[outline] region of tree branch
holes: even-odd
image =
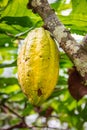
[[[25,125],[23,121],[15,125],[8,128],[4,128],[0,130],[13,130],[15,128],[28,128],[26,124]]]
[[[10,111],[11,112],[13,112],[11,113],[17,116],[17,117],[21,119],[21,121],[17,124],[14,125],[7,128],[1,128],[0,130],[12,130],[16,128],[23,128],[34,129],[38,128],[43,129],[43,128],[50,129],[56,129],[54,130],[58,129],[55,127],[51,127],[46,124],[47,125],[36,125],[28,126],[25,121],[24,118],[25,117],[22,117],[17,113],[7,106],[8,105],[3,104],[2,109],[6,109]],[[46,119],[50,118],[51,117],[58,118],[58,116],[52,116],[50,115],[53,109],[50,107],[49,107],[46,112],[45,115]],[[70,130],[68,128],[66,129],[62,129],[61,127],[61,130]],[[37,111],[41,108],[37,108],[37,110],[35,111]],[[6,113],[6,110],[5,111]],[[40,111],[41,111],[41,110],[40,109]]]
[[[3,107],[8,110],[19,118],[23,120],[23,117],[22,117],[17,113],[9,107],[7,105],[3,104]]]
[[[28,8],[30,8],[35,12],[36,12],[40,15],[44,22],[46,29],[48,29],[51,33],[52,35],[59,44],[61,48],[62,48],[72,61],[74,64],[78,72],[79,72],[83,79],[84,82],[85,83],[83,84],[87,86],[87,51],[84,50],[82,46],[78,43],[76,41],[71,35],[70,33],[60,21],[56,14],[55,13],[53,9],[52,10],[48,2],[46,1],[48,0],[29,0],[30,2],[28,4]]]

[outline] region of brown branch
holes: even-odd
[[[19,122],[21,123],[15,125],[8,128],[3,128],[0,130],[13,130],[15,128],[28,128],[26,124],[22,121],[23,122]]]
[[[85,84],[87,87],[87,52],[82,48],[80,44],[76,42],[76,40],[72,37],[70,33],[60,21],[59,19],[53,10],[50,6],[48,2],[46,1],[48,0],[29,0],[30,2],[28,3],[28,7],[33,9],[33,11],[38,13],[40,15],[44,22],[46,29],[48,29],[51,33],[52,35],[59,44],[60,46],[65,52],[72,61],[76,67],[76,68],[82,77],[84,82],[84,86]]]
[[[11,109],[11,108],[4,104],[3,105],[2,109],[4,109],[4,108],[8,110],[14,114],[19,118],[22,119],[20,123],[19,121],[19,123],[14,125],[7,128],[1,128],[0,130],[13,130],[15,128],[26,128],[30,129],[39,128],[43,129],[44,128],[52,129],[56,130],[59,129],[55,127],[51,127],[47,125],[43,125],[39,126],[38,125],[28,126],[25,121],[23,117],[22,117],[17,113]],[[47,116],[45,116],[47,119],[51,117],[58,118],[58,116],[49,116],[48,115],[48,111],[47,113],[46,112]],[[52,109],[53,108],[48,108],[47,112],[48,110],[49,110],[51,113]],[[66,129],[60,129],[63,130],[68,130],[68,128]],[[6,111],[5,110],[5,112],[6,112]],[[49,114],[50,115],[50,113]]]
[[[19,118],[23,120],[23,117],[22,117],[17,113],[8,106],[4,104],[3,103],[3,107],[8,110]]]

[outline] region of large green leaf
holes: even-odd
[[[19,91],[20,89],[18,85],[16,84],[12,85],[6,87],[0,88],[0,93],[4,93],[9,94],[13,92]]]
[[[18,82],[16,78],[12,78],[11,76],[11,78],[7,78],[1,77],[0,80],[0,88],[1,88],[11,85],[17,84]]]
[[[4,63],[0,64],[0,68],[12,67],[17,66],[17,60],[13,61],[12,63],[8,64]]]
[[[1,10],[0,15],[0,32],[2,36],[0,39],[1,44],[7,43],[6,42],[6,40],[3,39],[3,37],[8,40],[7,41],[7,42],[12,43],[11,40],[13,38],[17,38],[16,35],[18,36],[19,33],[21,33],[21,35],[25,35],[26,36],[25,34],[27,34],[30,28],[33,27],[39,26],[39,23],[41,26],[41,22],[38,22],[42,20],[41,19],[37,14],[36,16],[33,12],[32,14],[32,11],[27,9],[27,6],[28,0],[24,0],[26,1],[22,0],[21,1],[19,0],[10,0],[6,2],[5,0],[2,1],[0,3]]]
[[[60,68],[71,68],[73,64],[68,57],[64,52],[60,52]]]
[[[8,101],[13,102],[17,102],[21,101],[25,99],[25,95],[21,92],[17,92],[19,93],[15,93],[9,97],[11,98],[8,99]]]
[[[87,10],[87,5],[86,7],[87,3],[87,0],[72,0],[69,2],[68,2],[65,0],[58,0],[52,5],[53,7],[56,11],[57,12],[60,19],[66,27],[70,29],[73,33],[82,34],[80,35],[85,35],[87,32],[87,12],[86,14]],[[57,4],[58,6],[55,5]]]
[[[0,62],[0,66],[3,67],[8,63],[9,64],[13,64],[14,66],[13,62],[14,64],[14,60],[18,59],[17,58],[17,53],[18,49],[17,48],[9,47],[9,44],[6,43],[7,46],[8,44],[8,47],[1,47],[0,50],[0,59],[1,57]],[[9,67],[11,66],[6,66]],[[17,62],[15,62],[15,63],[16,63]],[[2,65],[2,63],[3,63],[3,64]]]
[[[0,11],[2,9],[8,4],[8,0],[0,0]]]
[[[0,34],[0,47],[4,47],[5,45],[5,43],[9,43],[10,46],[13,46],[13,41],[12,43],[11,37],[5,34]],[[1,32],[1,28],[0,30]]]

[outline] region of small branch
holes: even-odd
[[[6,111],[6,109],[13,113],[15,115],[19,118],[23,120],[17,124],[14,125],[9,127],[10,128],[4,128],[0,129],[1,130],[13,130],[15,128],[29,128],[30,129],[39,128],[43,129],[44,128],[53,129],[57,130],[58,128],[47,126],[49,125],[45,125],[37,126],[39,125],[27,126],[27,125],[23,117],[22,117],[17,113],[7,106],[8,105],[3,104],[2,110],[3,109],[5,108],[5,113]],[[47,116],[46,118],[48,119],[48,117],[50,118],[51,117],[59,118],[57,117],[59,116]],[[52,110],[50,107],[50,112]],[[67,129],[63,129],[64,130],[69,130]],[[61,130],[62,130],[62,129],[61,129]]]
[[[23,32],[21,32],[15,35],[8,32],[5,32],[6,35],[11,37],[15,39],[22,39],[20,40],[24,39],[21,37],[26,34],[30,31],[36,27],[34,26],[32,27],[27,30]]]
[[[24,117],[22,117],[19,114],[12,110],[10,107],[7,106],[6,104],[3,104],[3,106],[1,107],[4,111],[7,112],[7,110],[10,111],[12,114],[16,115],[17,117],[20,118],[22,121],[21,122],[13,126],[11,126],[12,127],[6,128],[6,129],[3,128],[3,129],[0,130],[13,130],[13,128],[28,128],[27,124],[25,123]],[[6,109],[8,109],[6,110]]]
[[[3,107],[6,107],[4,108],[8,110],[19,118],[23,120],[23,117],[22,117],[17,113],[11,109],[11,108],[4,104],[3,103]]]
[[[25,125],[23,121],[21,122],[20,123],[15,125],[8,128],[4,128],[0,130],[13,130],[15,128],[28,128],[26,124]]]

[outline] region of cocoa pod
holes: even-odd
[[[73,68],[69,70],[69,76],[68,83],[68,87],[69,91],[73,98],[77,100],[77,101],[81,99],[83,96],[87,95],[87,86],[84,85],[83,79],[74,66]]]
[[[22,47],[19,53],[18,58],[18,63],[17,61],[18,67],[18,77],[19,83],[23,91],[26,95],[31,103],[35,105],[39,105],[42,103],[50,96],[54,89],[55,88],[59,73],[59,54],[58,47],[55,41],[53,40],[48,31],[41,27],[42,28],[37,28],[31,31],[26,38]]]

